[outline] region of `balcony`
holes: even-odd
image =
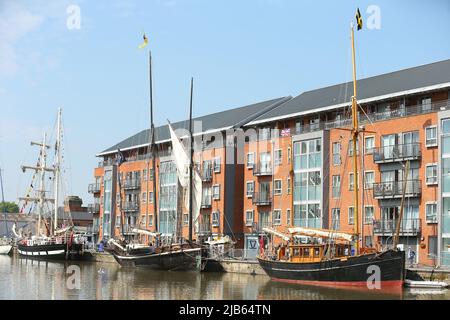
[[[387,146],[379,148],[375,148],[373,152],[373,158],[375,163],[380,163],[400,161],[411,160],[416,160],[420,159],[421,155],[421,143],[412,143],[410,144],[403,144],[399,145]]]
[[[373,222],[373,231],[375,235],[380,236],[393,236],[396,230],[397,224],[397,220],[393,219],[380,219],[382,220],[377,220]],[[421,231],[421,219],[402,219],[399,235],[402,236],[417,236]]]
[[[253,171],[253,175],[256,176],[271,176],[272,174],[272,167],[270,162],[266,163],[262,163],[254,164]]]
[[[208,209],[212,207],[212,196],[210,195],[206,195],[208,196],[203,196],[202,198],[201,205],[201,209]]]
[[[211,225],[208,223],[200,223],[198,227],[197,235],[206,235],[211,233]]]
[[[379,199],[397,198],[401,198],[403,194],[404,181],[393,181],[395,182],[373,183],[373,190],[374,198]],[[405,197],[420,197],[421,193],[421,180],[408,180],[406,183]]]
[[[101,188],[101,187],[100,183],[92,183],[88,185],[88,192],[91,193],[99,193]]]
[[[122,210],[125,212],[135,212],[139,210],[139,202],[133,201],[126,201],[123,203]]]
[[[201,170],[201,178],[203,182],[210,182],[212,181],[213,173],[213,168],[211,167],[206,167]]]
[[[88,204],[88,213],[94,214],[98,214],[100,211],[100,205],[99,203],[96,203],[92,204]]]
[[[270,192],[261,193],[259,192],[254,192],[252,198],[252,202],[254,205],[261,206],[266,206],[271,205],[272,200],[270,194]]]
[[[123,188],[126,190],[136,189],[140,188],[141,184],[141,180],[139,179],[125,179],[124,183],[123,184]]]

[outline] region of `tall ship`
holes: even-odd
[[[17,230],[14,224],[12,230],[17,239],[17,251],[20,257],[57,260],[76,259],[82,256],[84,245],[84,241],[83,237],[74,233],[72,219],[66,219],[69,221],[59,221],[60,215],[58,215],[60,199],[61,187],[62,137],[62,111],[59,107],[57,117],[56,140],[52,147],[45,132],[42,142],[31,142],[31,146],[36,146],[40,148],[39,157],[35,166],[22,166],[22,172],[33,171],[32,181],[25,197],[18,198],[22,205],[21,212],[29,208],[28,213],[36,217],[36,229],[34,234],[21,230]],[[47,166],[48,150],[54,149],[54,160],[51,166]],[[48,179],[51,183],[46,183]]]
[[[109,239],[106,250],[113,255],[115,259],[122,267],[141,267],[158,270],[181,271],[199,271],[201,267],[201,261],[202,247],[193,241],[192,235],[193,229],[193,215],[197,222],[201,203],[201,190],[202,182],[199,174],[193,164],[192,110],[193,79],[191,82],[190,117],[190,132],[191,150],[190,155],[169,123],[169,127],[172,143],[174,160],[179,184],[187,192],[183,192],[185,208],[178,208],[177,212],[185,209],[189,209],[189,238],[185,239],[181,233],[181,227],[176,228],[175,234],[162,233],[158,231],[153,232],[145,229],[135,228],[131,230],[134,235],[126,240],[123,224],[125,219],[121,199],[119,199],[119,208],[121,215],[121,236],[117,239]],[[155,132],[153,120],[152,77],[152,67],[151,52],[149,52],[150,98],[151,133],[150,137],[151,159],[153,168],[156,168],[156,155]],[[156,179],[153,179],[154,200],[156,221],[155,229],[158,230],[158,210],[156,190]],[[117,174],[120,175],[120,167],[124,158],[119,149],[117,163],[118,167]],[[146,243],[140,241],[142,235],[150,240]],[[181,221],[180,217],[176,216],[174,220]],[[118,178],[120,190],[120,179]]]
[[[371,289],[383,289],[389,287],[401,288],[405,278],[405,253],[397,248],[402,217],[409,167],[408,160],[405,164],[405,176],[399,218],[397,223],[392,246],[381,250],[370,247],[360,247],[360,238],[358,217],[359,199],[358,187],[354,187],[354,232],[350,233],[337,230],[332,230],[298,227],[288,228],[287,232],[281,232],[271,228],[263,229],[273,238],[282,239],[277,247],[270,243],[272,250],[267,250],[263,239],[260,243],[259,263],[272,280],[281,282],[338,287],[365,287]],[[340,128],[351,132],[353,150],[357,150],[358,138],[359,134],[368,131],[358,125],[358,111],[354,35],[354,27],[352,23],[351,28],[351,36],[353,71],[353,95],[351,100],[352,118],[352,128]],[[353,155],[353,172],[358,172],[358,155]],[[362,29],[362,19],[358,9],[356,16],[358,29]],[[358,186],[358,174],[353,174],[353,180],[354,186]]]

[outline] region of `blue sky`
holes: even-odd
[[[97,165],[96,153],[147,127],[149,122],[148,95],[147,51],[137,49],[144,30],[150,41],[154,62],[154,94],[156,125],[184,119],[188,117],[189,80],[192,75],[195,79],[194,115],[200,115],[287,95],[297,95],[303,91],[351,80],[349,24],[354,18],[355,7],[359,7],[365,22],[369,15],[366,11],[371,4],[380,8],[381,29],[365,29],[357,34],[357,74],[360,78],[450,58],[450,3],[444,0],[426,1],[373,1],[220,0],[149,0],[145,1],[103,0],[29,0],[0,0],[0,162],[4,175],[6,200],[14,200],[23,195],[31,177],[20,172],[20,164],[35,162],[37,153],[29,145],[29,140],[40,140],[44,130],[50,131],[54,126],[57,108],[62,106],[66,133],[67,193],[80,195],[86,204],[93,200],[87,193],[87,184],[93,181],[93,168]],[[81,20],[80,29],[67,29],[69,14],[65,11],[69,5],[79,5]]]

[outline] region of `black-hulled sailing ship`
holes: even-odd
[[[289,228],[287,233],[282,233],[270,228],[265,228],[266,232],[282,239],[282,244],[275,253],[266,254],[262,242],[258,262],[272,280],[283,282],[328,286],[355,286],[366,287],[373,286],[378,289],[383,289],[387,287],[402,287],[405,277],[405,253],[397,249],[398,239],[405,195],[403,194],[399,217],[392,248],[380,251],[375,248],[360,248],[358,214],[359,202],[358,187],[354,187],[355,232],[351,234],[334,230],[315,229],[298,227],[294,228]],[[358,107],[356,95],[356,69],[355,62],[354,29],[352,23],[351,30],[353,73],[352,122],[352,129],[348,129],[352,135],[353,150],[357,150],[357,142],[359,133],[365,130],[358,127]],[[357,160],[358,156],[353,155],[353,172],[358,172]],[[357,16],[358,30],[362,28],[362,21],[358,9]],[[409,168],[409,162],[407,162],[405,172],[406,178],[404,182],[406,184]],[[354,186],[358,186],[358,174],[354,174]]]
[[[62,150],[61,145],[61,136],[62,128],[61,124],[62,110],[58,109],[56,141],[54,147],[55,154],[53,166],[47,166],[47,150],[53,147],[48,144],[46,132],[42,142],[31,142],[31,145],[40,147],[39,157],[36,166],[22,166],[22,172],[29,170],[34,172],[30,188],[26,196],[18,199],[23,202],[23,208],[29,205],[38,210],[32,214],[37,215],[36,230],[34,235],[30,233],[24,235],[21,230],[17,231],[14,224],[12,230],[17,239],[17,251],[21,257],[31,258],[56,260],[77,259],[82,255],[84,247],[84,240],[79,235],[75,235],[71,218],[68,225],[58,224],[59,196],[60,191],[61,155]],[[34,190],[33,186],[36,177],[39,181],[39,189]],[[50,173],[49,179],[53,180],[49,187],[46,183],[47,173]],[[53,188],[53,198],[48,197],[51,193],[47,188]],[[53,217],[50,209],[53,205]]]
[[[192,213],[197,212],[196,216],[198,216],[201,200],[201,179],[198,173],[193,167],[192,118],[192,104],[193,82],[191,79],[190,128],[191,153],[189,157],[187,152],[180,140],[175,133],[169,122],[169,128],[171,136],[173,152],[173,159],[176,165],[179,184],[189,191],[188,207],[189,207],[189,239],[184,239],[181,234],[181,230],[177,230],[175,236],[165,235],[159,232],[153,232],[146,229],[135,228],[131,231],[136,235],[142,235],[149,238],[149,244],[126,240],[123,236],[119,239],[110,239],[106,250],[112,254],[117,262],[122,266],[127,267],[142,267],[157,270],[184,271],[195,270],[199,271],[201,267],[201,254],[202,250],[201,246],[192,241]],[[152,81],[152,68],[151,52],[149,52],[150,96],[151,131],[151,155],[153,168],[155,168],[156,150],[153,116]],[[158,230],[158,212],[156,189],[156,177],[153,181],[155,216],[155,229]],[[124,219],[123,212],[121,209],[122,218],[121,221],[123,231],[123,223]],[[120,170],[121,159],[119,160],[118,165]],[[189,177],[185,177],[187,172],[189,172]]]

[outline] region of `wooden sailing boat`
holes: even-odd
[[[51,148],[47,141],[47,135],[45,134],[42,142],[31,142],[31,146],[38,146],[41,148],[37,166],[22,166],[23,171],[31,170],[40,176],[40,184],[35,197],[32,197],[28,194],[24,197],[19,198],[19,200],[36,203],[38,207],[36,229],[35,235],[27,235],[17,234],[15,230],[15,224],[13,227],[13,231],[18,238],[17,250],[20,256],[29,258],[50,259],[54,260],[75,259],[81,257],[84,248],[83,239],[73,233],[73,225],[58,229],[58,214],[61,150],[61,133],[62,129],[61,124],[62,111],[60,107],[58,111],[57,124],[57,131],[55,147],[55,161],[53,166],[47,167],[47,150]],[[54,198],[47,197],[48,191],[45,190],[45,178],[47,172],[53,173],[53,190]],[[44,214],[44,208],[47,203],[53,203],[54,211],[53,223],[47,223]]]
[[[331,230],[300,228],[289,228],[289,235],[282,234],[266,227],[265,231],[281,238],[285,244],[279,249],[276,257],[269,257],[262,248],[258,260],[261,266],[272,280],[284,282],[328,286],[355,286],[368,287],[372,281],[373,288],[382,289],[390,286],[399,287],[403,285],[405,277],[405,253],[396,249],[401,220],[401,213],[397,226],[393,248],[380,252],[373,248],[360,249],[358,214],[359,203],[358,184],[358,174],[354,174],[354,186],[355,230],[353,234]],[[353,71],[352,124],[352,134],[353,150],[356,150],[358,136],[361,130],[358,125],[356,74],[354,38],[354,29],[352,23],[351,30]],[[353,160],[353,172],[358,172],[356,151]],[[307,237],[309,243],[302,243],[298,240],[302,237]],[[355,251],[352,255],[352,243],[354,243]]]
[[[0,235],[0,255],[7,255],[11,252],[12,248],[12,239],[9,238],[7,232],[6,235]],[[3,213],[5,228],[5,230],[8,230],[7,218],[6,205],[5,207],[4,196],[3,184],[1,168],[0,169],[0,186],[2,195]]]
[[[122,239],[119,241],[111,238],[108,243],[112,249],[107,250],[113,255],[115,259],[121,266],[130,267],[144,267],[150,269],[177,271],[200,270],[200,263],[201,247],[192,242],[193,182],[193,151],[192,146],[193,142],[192,137],[192,110],[193,80],[191,80],[190,117],[191,154],[189,164],[189,241],[184,241],[179,236],[176,243],[163,244],[160,233],[137,228],[132,229],[133,233],[149,236],[152,240],[152,244],[148,245],[139,243],[128,243]],[[178,175],[182,186],[185,186],[185,181],[180,173],[185,171],[179,159],[187,156],[186,150],[184,150],[182,145],[169,123],[169,128],[171,135],[175,155],[174,158],[177,168]],[[151,131],[151,144],[153,168],[155,168],[156,150],[154,131],[152,93],[152,67],[151,52],[149,52],[150,95]],[[156,193],[156,179],[153,179],[153,189]],[[155,213],[157,212],[156,195],[155,196]]]

